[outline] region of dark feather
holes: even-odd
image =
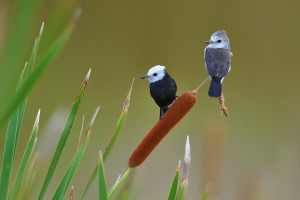
[[[173,78],[166,72],[165,71],[165,75],[163,79],[153,83],[150,83],[150,92],[152,97],[156,103],[163,111],[162,113],[165,113],[169,106],[173,103],[176,98],[177,86]]]
[[[208,93],[208,94],[210,97],[214,97],[217,98],[221,96],[222,92],[221,78],[214,77],[213,76],[210,84],[210,87]]]

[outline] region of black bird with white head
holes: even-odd
[[[207,46],[204,51],[204,57],[205,61],[206,69],[211,79],[211,82],[208,94],[211,97],[215,97],[217,98],[221,96],[222,92],[222,86],[221,84],[223,80],[226,76],[229,71],[230,71],[231,67],[230,63],[231,63],[232,52],[230,52],[230,43],[225,31],[221,30],[216,32],[212,34],[210,41],[206,41]]]
[[[150,93],[152,97],[156,103],[160,108],[160,119],[161,119],[163,115],[168,109],[170,107],[177,97],[176,94],[177,90],[177,86],[176,83],[173,78],[169,75],[164,66],[158,65],[157,65],[153,67],[148,71],[147,75],[140,77],[140,79],[145,79],[146,77],[150,83]]]

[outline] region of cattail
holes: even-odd
[[[197,100],[196,96],[197,92],[196,91],[190,92],[192,91],[187,91],[182,94],[168,110],[163,116],[155,125],[136,148],[131,155],[128,163],[131,168],[137,167],[144,162],[144,161],[154,149],[160,142],[178,122],[189,112],[196,102]]]
[[[225,99],[223,95],[223,92],[222,95],[218,98],[220,106],[220,108],[224,115],[227,117],[229,116],[228,110],[226,106],[225,105]]]

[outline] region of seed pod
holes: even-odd
[[[168,110],[163,116],[155,125],[143,139],[133,152],[130,157],[128,164],[132,168],[136,167],[143,163],[148,156],[160,142],[178,122],[189,112],[196,102],[197,100],[196,96],[197,92],[196,91],[190,92],[192,91],[187,91],[182,94]]]

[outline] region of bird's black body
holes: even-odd
[[[206,69],[211,78],[211,84],[208,93],[210,97],[220,97],[222,93],[222,86],[221,84],[222,80],[227,74],[230,70],[231,66],[230,67],[231,58],[232,54],[229,49],[219,48],[211,48],[207,47],[205,50],[205,61]]]
[[[160,119],[164,113],[168,110],[169,106],[173,103],[176,98],[177,87],[176,83],[172,77],[165,71],[165,75],[164,75],[163,79],[157,81],[152,83],[150,83],[150,93],[152,97],[156,103],[160,108],[161,109],[160,114]]]

